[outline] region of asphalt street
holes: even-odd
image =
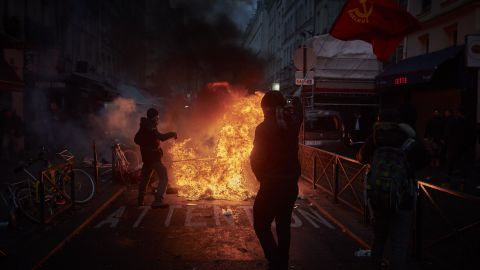
[[[167,200],[170,204],[170,208],[160,209],[152,209],[148,206],[140,207],[136,206],[136,191],[127,191],[105,210],[86,228],[60,251],[53,256],[43,265],[41,269],[188,269],[192,270],[207,269],[266,269],[266,263],[263,258],[263,254],[252,227],[252,209],[253,201],[234,202],[213,200],[207,201],[188,201],[173,195],[167,195]],[[298,199],[292,220],[291,269],[368,269],[368,259],[355,257],[354,252],[360,248],[355,242],[328,221],[306,200]],[[147,203],[154,197],[147,197]]]

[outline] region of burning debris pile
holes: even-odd
[[[189,138],[175,142],[168,150],[171,160],[170,174],[173,182],[177,185],[180,196],[193,200],[200,199],[211,199],[244,200],[253,196],[256,192],[257,183],[250,168],[249,157],[252,148],[255,128],[263,119],[260,103],[263,94],[257,92],[251,96],[240,95],[228,90],[229,96],[222,112],[216,114],[216,119],[210,119],[210,126],[204,128],[212,136],[206,140],[204,134],[196,133]]]

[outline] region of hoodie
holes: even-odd
[[[140,127],[134,138],[135,143],[140,146],[141,154],[143,163],[148,165],[157,162],[161,161],[162,155],[163,157],[163,152],[160,146],[160,141],[165,141],[176,136],[176,133],[172,132],[166,133],[165,134],[158,132],[155,122],[147,118],[143,117],[140,120]]]

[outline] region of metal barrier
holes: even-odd
[[[60,214],[69,209],[73,209],[75,205],[75,179],[73,169],[73,164],[69,162],[53,166],[41,171],[39,180],[38,191],[40,200],[39,201],[39,219],[42,226],[49,223]],[[50,196],[62,196],[66,201],[64,205],[60,207],[60,206],[51,207],[52,202],[57,198],[49,198],[47,201],[46,193],[48,192]],[[46,213],[47,207],[47,203],[50,204],[48,209],[51,213]],[[69,187],[62,186],[66,183],[70,185]],[[67,194],[67,188],[70,189],[70,194]]]
[[[360,214],[365,215],[366,219],[364,188],[364,176],[368,169],[368,165],[364,165],[357,161],[343,156],[312,147],[299,144],[300,156],[300,160],[302,171],[302,177],[312,183],[315,190],[318,187],[332,196],[335,203],[341,202]]]
[[[480,265],[476,261],[480,247],[480,197],[473,196],[439,187],[422,181],[418,181],[418,195],[415,210],[414,245],[417,258],[430,260],[444,266],[450,266],[454,269],[470,269],[474,265]],[[300,144],[299,149],[302,177],[312,183],[314,189],[320,188],[333,197],[335,203],[340,202],[363,216],[367,224],[369,220],[368,207],[365,206],[364,183],[365,174],[368,170],[368,166],[343,156]]]
[[[480,198],[459,192],[449,190],[425,182],[419,181],[418,186],[419,195],[417,201],[416,211],[415,242],[416,254],[419,259],[424,259],[431,260],[443,266],[451,266],[455,269],[473,269],[472,266],[476,265],[480,265],[477,261],[478,253],[480,249]]]

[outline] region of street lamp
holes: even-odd
[[[280,91],[280,83],[276,82],[275,82],[273,83],[272,84],[272,90],[275,91]]]

